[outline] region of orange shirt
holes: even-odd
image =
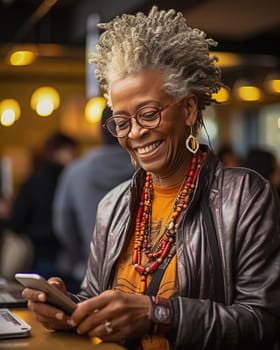
[[[160,239],[164,233],[166,227],[170,221],[173,209],[175,199],[180,188],[180,184],[165,188],[154,185],[154,196],[152,204],[152,220],[151,231],[152,243],[156,244]],[[134,249],[134,238],[133,236],[129,243],[124,249],[118,263],[117,270],[115,289],[125,292],[139,294],[140,290],[141,275],[135,271],[134,265],[132,263],[132,256]],[[168,298],[172,295],[177,293],[176,282],[176,256],[174,256],[167,267],[165,271],[159,287],[158,295]],[[169,348],[168,343],[163,337],[155,336],[150,337],[146,336],[142,342],[142,350],[164,350]],[[143,253],[141,265],[145,265],[148,261],[148,258]],[[148,275],[148,284],[151,279],[151,275]]]

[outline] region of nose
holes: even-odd
[[[148,129],[146,129],[139,125],[136,119],[135,118],[131,118],[131,126],[129,134],[128,132],[128,137],[131,138],[135,138],[140,137],[145,133],[146,133]]]

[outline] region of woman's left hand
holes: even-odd
[[[99,337],[104,341],[119,342],[129,338],[135,338],[140,337],[148,333],[151,327],[151,321],[148,320],[149,311],[151,304],[150,297],[147,296],[131,294],[112,290],[108,290],[97,296],[89,299],[83,302],[79,303],[77,308],[72,315],[70,321],[67,323],[71,326],[76,327],[79,334],[87,334],[91,337]]]

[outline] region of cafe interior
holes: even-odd
[[[94,77],[94,66],[88,64],[88,54],[93,50],[100,34],[97,28],[97,22],[108,21],[117,15],[123,13],[147,12],[154,4],[163,9],[173,8],[183,12],[190,26],[200,28],[220,43],[210,55],[218,55],[225,86],[214,97],[218,103],[205,110],[204,119],[208,136],[203,133],[199,136],[216,150],[224,144],[228,144],[242,157],[250,147],[258,146],[271,149],[280,159],[280,0],[261,1],[257,0],[237,0],[233,1],[213,0],[132,0],[101,0],[0,0],[0,155],[12,175],[8,192],[13,193],[30,171],[30,155],[51,132],[60,130],[77,139],[81,143],[82,152],[100,144],[98,122],[106,103]]]

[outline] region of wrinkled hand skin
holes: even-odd
[[[45,328],[55,330],[64,330],[73,328],[66,322],[69,320],[69,316],[62,311],[46,303],[46,294],[38,290],[26,288],[22,291],[22,296],[28,301],[27,305],[29,310],[35,315],[35,317]],[[67,291],[63,281],[57,277],[53,277],[48,280],[49,283],[53,285],[65,294],[67,294]]]
[[[72,326],[76,326],[78,334],[86,334],[91,337],[99,337],[104,341],[117,342],[121,342],[126,339],[140,337],[147,334],[151,327],[151,323],[148,319],[149,312],[151,305],[150,298],[147,296],[125,293],[118,291],[108,290],[95,297],[89,299],[78,304],[77,308],[72,315],[68,324]],[[107,334],[104,324],[106,320],[111,322],[113,330],[110,334]]]

